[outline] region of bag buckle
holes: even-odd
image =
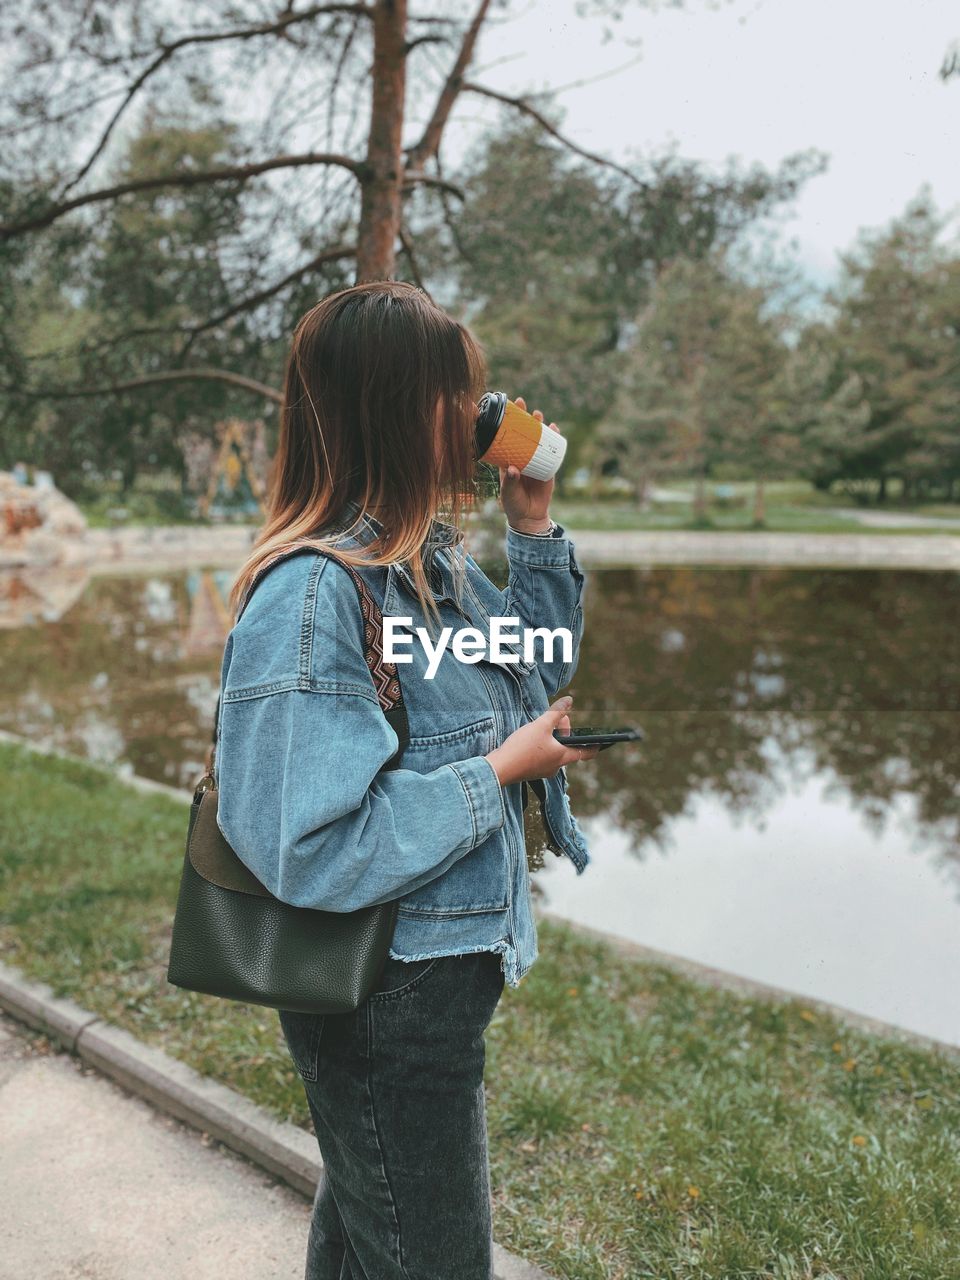
[[[195,789],[193,798],[193,802],[196,803],[200,801],[204,792],[208,790],[213,790],[216,786],[216,782],[212,773],[208,771],[200,780]]]

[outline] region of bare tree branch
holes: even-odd
[[[447,192],[441,189],[440,196],[444,220],[454,245],[464,262],[474,263],[473,256],[466,250],[453,217],[447,197]],[[439,154],[435,161],[439,174],[442,179],[442,169]]]
[[[338,56],[335,66],[331,84],[327,94],[327,105],[326,138],[328,147],[332,147],[336,106],[342,75],[359,26],[359,20],[355,20],[346,36]]]
[[[262,24],[249,28],[235,28],[220,32],[194,33],[169,42],[169,47],[176,49],[188,44],[221,42],[227,40],[255,38],[260,35],[276,33],[324,14],[351,14],[372,17],[373,5],[361,3],[334,3],[313,6],[302,10],[296,10],[288,4],[275,20],[269,20]],[[115,55],[111,58],[99,58],[101,67],[114,66],[124,62],[147,57],[155,51],[156,46]],[[168,47],[167,43],[161,42],[160,47]]]
[[[111,393],[119,393],[159,384],[167,384],[179,381],[218,381],[248,390],[278,404],[282,403],[282,393],[275,389],[254,379],[226,370],[199,368],[161,372],[97,387],[89,387],[42,389],[30,389],[17,386],[6,386],[7,391],[18,395],[43,399],[67,399],[96,397]]]
[[[61,191],[61,199],[85,177],[103,150],[121,116],[144,84],[182,49],[190,46],[231,41],[244,41],[271,34],[284,34],[292,26],[326,14],[352,14],[358,16],[368,16],[372,11],[367,4],[327,4],[314,6],[301,12],[286,11],[274,21],[229,31],[188,35],[168,43],[162,43],[158,54],[129,86],[122,101],[109,121],[96,145],[76,175]]]
[[[427,159],[437,154],[443,131],[462,86],[463,76],[473,57],[478,37],[490,5],[490,0],[481,0],[472,20],[464,35],[457,57],[440,93],[429,121],[419,142],[408,150],[406,162],[408,172],[411,176],[421,172]]]
[[[425,35],[412,38],[406,41],[404,48],[407,55],[414,49],[422,45],[433,44],[450,44],[450,37],[446,35],[425,34]]]
[[[624,167],[609,159],[588,151],[562,135],[544,115],[523,98],[510,96],[472,82],[464,82],[461,86],[461,91],[475,93],[514,107],[533,118],[549,133],[570,150],[593,162],[610,168],[626,177],[636,186],[646,189],[648,184]]]
[[[334,153],[306,153],[301,155],[284,155],[265,161],[194,172],[188,171],[137,179],[52,204],[44,211],[12,223],[0,224],[0,239],[8,239],[23,233],[50,225],[66,214],[78,208],[115,199],[127,194],[165,188],[188,188],[218,181],[232,180],[243,181],[262,173],[278,169],[323,165],[337,166],[350,170],[361,181],[366,174],[366,164],[347,156]]]
[[[465,193],[461,187],[449,181],[436,176],[419,173],[410,175],[405,175],[403,185],[404,193],[412,190],[418,185],[434,187],[454,196],[464,202],[466,198]]]
[[[16,122],[0,128],[0,138],[17,137],[27,132],[40,128],[47,129],[54,125],[61,124],[83,114],[101,103],[115,96],[117,89],[102,91],[79,105],[73,105],[54,115],[48,115],[24,121],[17,117]]]
[[[356,255],[356,245],[342,245],[325,250],[312,259],[300,265],[281,279],[247,296],[228,309],[193,325],[161,325],[124,329],[123,334],[115,334],[91,344],[69,345],[22,357],[25,363],[36,363],[70,355],[78,357],[93,356],[115,347],[120,339],[128,340],[134,338],[187,336],[187,341],[179,353],[180,358],[187,354],[197,336],[242,313],[252,310],[324,263]]]
[[[405,224],[401,223],[398,233],[404,253],[408,260],[415,283],[429,296],[429,292],[426,287],[419,266],[411,237]]]
[[[337,246],[323,251],[312,259],[296,268],[278,281],[257,291],[220,313],[200,323],[181,330],[189,335],[179,356],[186,355],[199,335],[246,311],[252,310],[307,274],[328,262],[356,256],[358,246],[354,244]]]

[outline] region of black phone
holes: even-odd
[[[557,730],[553,731],[555,738],[564,745],[572,747],[585,747],[596,746],[602,750],[619,742],[632,741],[642,741],[646,735],[641,728],[603,728],[592,726],[573,728],[569,734],[563,735]]]

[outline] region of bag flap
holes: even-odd
[[[258,896],[273,897],[269,890],[253,874],[239,858],[225,838],[217,823],[218,792],[211,787],[203,792],[191,835],[188,852],[191,864],[201,877],[211,883],[223,888]]]

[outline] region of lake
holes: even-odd
[[[534,883],[542,905],[559,915],[680,956],[847,1007],[960,1045],[960,632],[960,575],[933,571],[678,567],[587,570],[585,643],[574,682],[574,724],[638,724],[646,740],[613,748],[568,770],[572,804],[590,844],[592,863],[582,877],[548,852]],[[186,790],[202,773],[216,700],[232,569],[46,581],[6,579],[0,605],[0,727]],[[541,837],[533,794],[527,813],[528,840]],[[490,576],[503,583],[502,564]]]

